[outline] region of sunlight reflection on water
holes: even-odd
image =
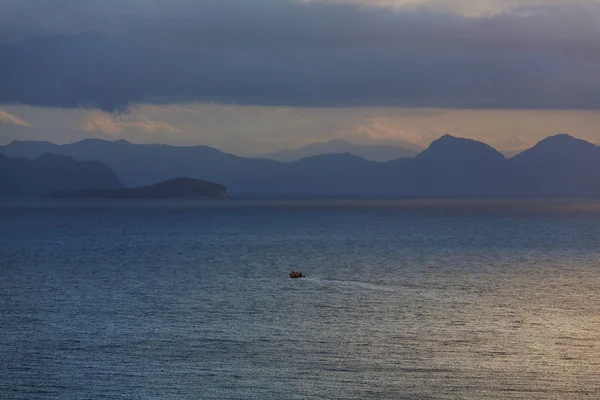
[[[263,202],[122,204],[116,203],[3,205],[0,209],[2,247],[0,253],[0,355],[0,391],[9,398],[73,398],[98,397],[240,399],[254,398],[425,399],[597,399],[600,395],[600,301],[599,204],[590,202],[457,201],[453,202]],[[287,278],[292,267],[304,272],[308,278],[294,280]]]

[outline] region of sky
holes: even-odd
[[[600,144],[600,0],[244,0],[3,0],[0,7],[0,144],[15,140],[47,140],[63,144],[88,137],[129,140],[136,143],[203,144],[241,155],[254,155],[336,138],[359,143],[386,143],[422,148],[444,133],[476,139],[508,152],[531,146],[546,136],[564,132]]]

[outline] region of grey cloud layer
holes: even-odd
[[[0,74],[8,78],[0,82],[0,101],[62,106],[95,105],[108,110],[126,107],[131,101],[199,100],[262,104],[305,105],[389,105],[482,108],[600,108],[600,6],[591,4],[528,8],[484,18],[469,18],[454,14],[420,10],[396,10],[314,2],[305,4],[282,0],[155,0],[55,1],[31,0],[25,3],[11,0],[0,4],[0,60]]]

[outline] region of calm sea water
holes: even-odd
[[[13,399],[83,399],[100,398],[161,399],[598,399],[600,390],[600,202],[496,202],[492,201],[418,202],[232,202],[221,203],[165,202],[82,202],[64,203],[42,202],[0,205],[0,398]],[[291,280],[287,275],[293,267],[303,272],[308,278]]]

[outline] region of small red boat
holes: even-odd
[[[298,272],[294,270],[292,270],[292,271],[289,276],[291,277],[289,278],[304,278],[305,276],[300,272]]]

